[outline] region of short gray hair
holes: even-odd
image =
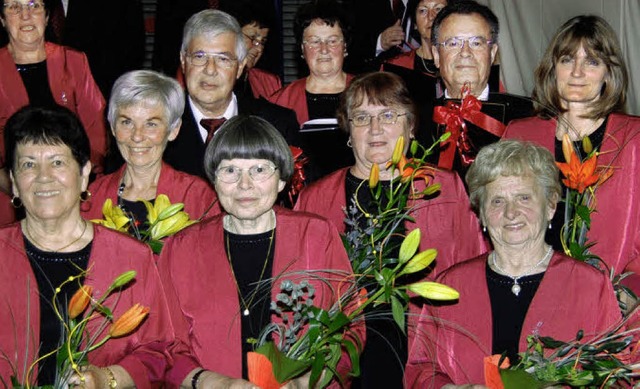
[[[206,35],[214,37],[224,33],[230,33],[235,35],[236,41],[235,54],[239,61],[243,61],[247,54],[247,48],[244,39],[241,27],[234,17],[222,11],[216,10],[208,9],[199,12],[191,16],[186,23],[184,27],[181,49],[181,53],[186,53],[188,46],[193,39],[201,35]]]
[[[466,181],[469,189],[471,205],[476,211],[480,211],[486,199],[486,185],[492,182],[501,176],[533,176],[542,189],[546,199],[555,207],[561,196],[561,188],[559,180],[559,170],[556,165],[553,155],[545,148],[532,143],[515,140],[504,140],[486,146],[481,149],[466,175]]]
[[[109,104],[107,116],[108,120],[112,127],[115,126],[115,122],[120,109],[134,105],[141,104],[159,104],[164,108],[167,121],[169,125],[168,130],[173,128],[178,125],[184,111],[185,105],[185,98],[183,89],[178,82],[174,79],[157,72],[149,70],[136,70],[125,73],[116,80],[112,89]]]

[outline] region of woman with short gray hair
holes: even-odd
[[[220,212],[215,193],[208,183],[202,179],[173,169],[161,160],[168,142],[174,140],[180,129],[185,103],[184,93],[177,81],[154,71],[138,70],[124,74],[115,82],[109,102],[108,119],[119,150],[126,163],[117,172],[101,177],[90,185],[89,190],[93,195],[91,201],[83,202],[82,215],[88,219],[102,218],[102,207],[106,199],[110,199],[121,208],[134,224],[147,222],[147,210],[140,199],[154,201],[158,194],[166,194],[171,203],[184,203],[184,209],[192,219],[197,219],[212,216]]]

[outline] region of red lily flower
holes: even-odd
[[[596,173],[596,167],[597,165],[596,156],[594,155],[582,163],[580,160],[572,149],[569,163],[564,163],[556,162],[556,164],[566,178],[562,182],[569,188],[578,190],[581,195],[585,189],[597,183],[600,178],[600,174]]]

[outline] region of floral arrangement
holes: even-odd
[[[86,270],[77,275],[70,277],[55,290],[52,305],[63,329],[63,342],[58,348],[34,361],[29,367],[23,380],[19,380],[16,376],[11,377],[13,388],[28,388],[33,387],[30,383],[34,381],[34,370],[38,363],[47,358],[56,358],[56,377],[53,388],[66,388],[72,375],[76,374],[82,376],[80,368],[88,364],[87,355],[92,351],[97,349],[113,338],[118,338],[126,336],[136,330],[148,314],[149,308],[136,304],[130,308],[118,318],[114,318],[111,308],[103,304],[108,297],[121,290],[135,279],[136,271],[125,272],[116,277],[106,291],[99,297],[93,296],[93,287],[89,285],[81,285],[69,302],[67,312],[60,312],[60,304],[58,295],[63,287],[67,284],[78,280],[86,275]],[[90,323],[94,329],[91,333],[87,327]],[[105,333],[103,337],[98,339],[101,333]]]
[[[160,254],[164,243],[162,239],[172,235],[193,224],[197,223],[197,220],[191,220],[186,212],[182,211],[184,207],[184,203],[178,203],[172,204],[166,195],[160,194],[156,198],[153,204],[146,200],[141,200],[144,204],[147,210],[147,221],[141,225],[137,222],[132,223],[132,219],[118,206],[113,204],[111,199],[107,199],[103,205],[102,211],[105,219],[98,219],[90,220],[94,223],[99,224],[111,229],[130,234],[137,239],[149,245],[152,250],[155,254]]]
[[[432,182],[433,168],[423,162],[432,149],[424,150],[422,157],[417,157],[419,145],[415,141],[411,146],[412,158],[403,157],[404,139],[399,137],[392,158],[386,167],[396,173],[389,186],[383,186],[379,179],[379,165],[373,165],[368,183],[377,212],[366,212],[354,197],[347,213],[346,223],[353,227],[343,240],[356,275],[334,274],[334,280],[345,287],[337,301],[326,310],[314,305],[315,287],[306,279],[299,282],[284,280],[281,284],[281,291],[271,305],[272,311],[281,319],[281,323],[271,323],[256,341],[255,354],[248,356],[250,380],[262,388],[279,388],[283,383],[307,373],[309,378],[309,387],[326,387],[333,379],[342,380],[337,368],[344,351],[348,354],[351,365],[351,375],[359,376],[359,353],[362,347],[354,328],[362,325],[367,308],[383,304],[391,306],[393,319],[404,332],[405,316],[410,292],[431,300],[453,300],[459,297],[457,291],[445,285],[428,281],[405,283],[405,276],[425,271],[437,256],[437,251],[431,248],[417,253],[420,240],[420,229],[415,229],[403,238],[399,247],[390,244],[390,237],[397,235],[403,222],[410,219],[413,200],[436,194],[441,186]],[[333,280],[306,273],[307,278],[327,283]],[[259,363],[266,363],[268,372],[251,366]]]

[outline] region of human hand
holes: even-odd
[[[380,42],[382,49],[386,51],[395,46],[401,45],[404,39],[404,32],[401,25],[401,21],[397,20],[395,24],[389,27],[383,31],[380,35]]]
[[[281,389],[309,389],[309,379],[311,375],[311,370],[309,372],[295,379],[291,380],[281,387]],[[325,370],[323,372],[313,389],[320,388],[320,383],[325,376]]]
[[[89,366],[84,366],[80,368],[80,373],[73,374],[70,378],[68,382],[69,387],[79,387],[85,389],[91,389],[108,388],[107,383],[110,378],[106,371],[90,364]]]
[[[259,389],[257,386],[246,380],[228,377],[211,371],[204,371],[200,377],[197,385],[198,389]]]

